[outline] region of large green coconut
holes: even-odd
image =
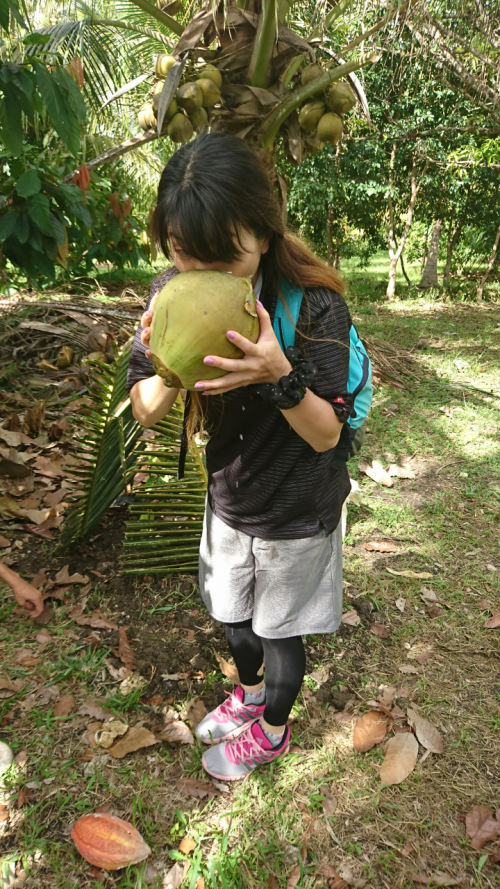
[[[205,79],[207,78],[213,81],[213,82],[218,88],[220,90],[223,80],[221,72],[213,65],[208,65],[202,69],[199,74],[199,78]]]
[[[209,123],[208,119],[208,115],[206,110],[203,106],[188,116],[194,128],[197,132],[202,131],[208,128]]]
[[[179,105],[186,110],[188,114],[192,113],[201,107],[203,103],[203,92],[196,82],[188,82],[179,87],[176,94],[176,98]]]
[[[315,100],[304,105],[301,109],[299,115],[299,124],[302,131],[308,135],[312,135],[316,130],[320,118],[324,115],[326,108],[325,103],[319,100]]]
[[[301,82],[302,86],[306,85],[312,80],[318,77],[322,74],[325,73],[323,67],[322,69],[318,63],[308,65],[302,72],[301,75]]]
[[[160,293],[155,306],[151,333],[150,344],[155,372],[164,379],[166,386],[194,390],[195,382],[224,376],[227,372],[204,364],[203,360],[208,354],[235,359],[243,357],[243,353],[227,338],[227,331],[234,330],[253,342],[257,342],[260,328],[255,306],[255,296],[250,280],[222,272],[209,270],[194,270],[178,274],[167,283]]]
[[[335,113],[330,112],[323,115],[319,121],[316,132],[316,138],[325,143],[330,144],[336,144],[341,138],[343,131],[343,124],[341,118]]]
[[[172,141],[178,143],[189,141],[193,135],[193,127],[190,121],[182,112],[177,112],[169,122],[167,128],[167,134]]]
[[[212,79],[203,77],[199,79],[195,82],[201,90],[203,95],[202,104],[204,107],[209,108],[215,105],[220,100],[220,91],[219,89]]]
[[[338,114],[344,114],[351,110],[357,102],[355,96],[349,85],[345,82],[338,82],[331,85],[327,92],[326,99],[329,110]]]
[[[168,53],[163,53],[156,56],[155,65],[155,73],[157,77],[165,78],[171,69],[176,63],[176,59]]]

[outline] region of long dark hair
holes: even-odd
[[[279,204],[274,194],[267,170],[255,152],[242,140],[229,134],[207,133],[182,146],[170,159],[161,176],[153,222],[155,234],[166,257],[170,256],[169,240],[172,236],[185,254],[207,263],[219,262],[230,263],[239,258],[242,249],[239,239],[244,231],[250,232],[258,239],[269,238],[269,249],[261,258],[264,286],[263,295],[270,293],[279,294],[279,280],[283,277],[292,284],[307,288],[322,286],[343,294],[345,288],[340,276],[296,237],[285,230]],[[196,415],[200,418],[203,414],[201,400],[195,393],[191,393],[193,408],[190,415],[189,429],[193,431]]]

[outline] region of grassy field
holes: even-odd
[[[336,636],[307,637],[307,677],[291,718],[293,745],[288,756],[229,789],[213,787],[214,799],[184,796],[177,783],[183,776],[204,781],[200,747],[159,744],[117,760],[89,748],[85,702],[92,695],[131,724],[155,725],[169,707],[184,716],[186,702],[196,694],[210,704],[232,686],[218,668],[213,648],[227,658],[220,630],[208,624],[192,580],[133,579],[125,589],[117,574],[119,551],[102,530],[91,551],[52,560],[45,543],[42,563],[54,572],[66,562],[100,571],[89,605],[125,624],[137,659],[168,673],[200,665],[205,678],[164,685],[159,704],[149,694],[120,696],[105,666],[118,634],[97,631],[97,643],[68,616],[79,595],[74,586],[67,604],[56,605],[48,648],[29,669],[15,662],[22,646],[37,649],[36,628],[13,613],[11,599],[0,594],[1,675],[25,680],[24,690],[0,703],[0,737],[11,745],[20,760],[4,778],[7,787],[0,799],[0,886],[117,888],[180,885],[166,875],[178,859],[185,889],[271,889],[356,886],[379,889],[409,889],[414,886],[457,885],[482,889],[500,886],[500,840],[475,851],[465,831],[464,816],[476,804],[500,808],[500,630],[483,626],[500,607],[500,411],[500,305],[443,302],[435,295],[409,299],[407,290],[391,307],[382,302],[385,270],[381,256],[366,270],[347,264],[348,300],[361,335],[412,350],[414,377],[406,377],[404,390],[382,381],[377,387],[362,455],[348,465],[361,490],[359,502],[349,505],[345,548],[345,607],[360,618],[357,626],[344,625]],[[382,786],[379,775],[384,744],[360,754],[353,749],[353,725],[375,699],[394,700],[403,715],[394,725],[404,729],[409,706],[438,729],[444,743],[444,753],[427,755],[421,745],[416,767],[399,786]],[[117,873],[91,870],[72,846],[68,831],[78,816],[102,807],[134,822],[153,851],[150,861]],[[390,488],[370,480],[359,466],[374,461],[407,469],[412,478],[394,478]],[[54,716],[50,688],[57,683],[60,695],[74,695],[77,709],[66,716]],[[390,544],[391,553],[365,548],[365,543]],[[191,852],[179,852],[179,841],[191,836]],[[386,627],[386,639],[374,634],[373,623]],[[107,567],[93,557],[98,550]]]

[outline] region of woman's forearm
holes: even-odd
[[[317,452],[323,452],[329,450],[337,445],[343,425],[339,420],[331,405],[308,389],[300,404],[293,408],[282,411],[283,415],[293,429]]]
[[[134,417],[142,426],[150,427],[166,416],[171,409],[179,393],[179,389],[167,388],[160,376],[156,375],[138,382],[130,389],[130,398]]]

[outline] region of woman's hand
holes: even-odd
[[[151,334],[151,326],[156,302],[160,292],[158,290],[153,297],[148,310],[144,312],[141,318],[141,325],[143,328],[141,335],[141,341],[144,345],[149,346]],[[146,352],[146,358],[151,358],[152,354],[149,347]]]
[[[260,383],[277,383],[281,377],[290,373],[292,367],[281,349],[273,329],[269,314],[258,299],[256,304],[260,325],[260,336],[256,344],[234,331],[228,331],[227,338],[245,354],[242,359],[230,359],[217,356],[207,356],[204,360],[204,364],[228,371],[227,375],[212,380],[198,381],[195,385],[195,390],[203,390],[203,394],[210,395],[221,394],[239,387]]]

